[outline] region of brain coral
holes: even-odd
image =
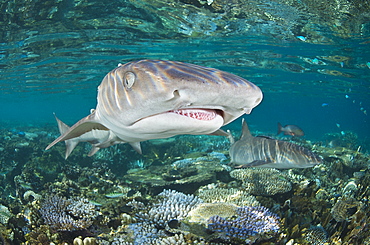
[[[271,196],[280,193],[285,193],[291,190],[292,187],[290,181],[286,179],[286,176],[278,170],[270,168],[249,168],[247,169],[240,169],[234,170],[230,172],[230,176],[236,179],[241,180],[246,191],[254,195]]]

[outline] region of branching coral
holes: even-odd
[[[279,219],[277,215],[272,213],[266,208],[261,206],[255,207],[241,207],[237,209],[237,218],[226,219],[219,216],[214,216],[209,219],[208,229],[209,229],[220,234],[220,238],[224,240],[243,241],[247,243],[256,240],[260,236],[272,232],[278,232],[280,228]]]
[[[349,198],[347,199],[339,199],[335,204],[331,210],[331,213],[333,217],[337,222],[341,222],[346,220],[348,221],[353,214],[362,207],[363,204],[355,199],[356,198]]]
[[[6,225],[9,219],[12,215],[8,208],[8,207],[1,205],[0,206],[0,223]]]
[[[174,243],[176,244],[183,244],[183,237],[169,237],[170,232],[167,231],[168,227],[168,222],[173,220],[180,221],[187,217],[189,212],[197,206],[198,204],[203,202],[201,199],[193,195],[189,195],[172,190],[165,190],[158,195],[158,201],[151,205],[146,206],[139,202],[133,201],[128,204],[137,210],[136,219],[139,223],[132,223],[128,226],[127,235],[115,238],[115,241],[111,244],[129,244],[128,241],[133,242],[132,244],[170,244],[167,242],[178,241],[182,243]]]
[[[307,231],[304,236],[304,239],[310,243],[312,245],[322,245],[326,243],[327,243],[328,237],[328,235],[325,229],[321,226],[311,226]]]
[[[40,210],[39,210],[46,224],[50,225],[50,227],[58,231],[72,231],[80,229],[85,229],[92,225],[94,219],[97,215],[94,205],[89,203],[87,199],[82,198],[78,199],[66,199],[59,196],[51,196],[42,203]]]
[[[169,190],[165,190],[158,195],[158,196],[162,198],[160,202],[154,205],[146,212],[140,212],[137,217],[141,220],[145,220],[160,226],[164,227],[167,222],[173,219],[181,220],[181,219],[185,218],[188,214],[198,203],[204,202],[199,198],[192,195],[188,195],[178,192]]]

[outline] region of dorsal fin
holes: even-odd
[[[79,142],[77,140],[69,139],[70,140],[65,140],[66,150],[65,155],[65,159],[69,158],[68,157]],[[54,116],[57,122],[59,130],[61,134],[62,135],[66,133],[70,128],[70,127],[63,122],[57,117],[55,113],[54,112]]]
[[[254,137],[251,134],[248,126],[243,117],[242,119],[242,134],[241,139],[243,138],[250,137]]]
[[[63,122],[57,117],[55,113],[53,113],[58,125],[58,129],[59,129],[61,135],[62,135],[67,131],[68,131],[70,127]]]

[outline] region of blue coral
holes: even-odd
[[[80,229],[85,229],[92,225],[94,219],[97,215],[94,204],[90,204],[88,200],[83,198],[75,199],[66,199],[62,197],[58,196],[50,196],[44,200],[39,211],[46,224],[47,224],[53,229],[60,231],[72,231]]]
[[[184,219],[193,208],[198,204],[203,202],[201,199],[193,195],[189,195],[179,192],[172,190],[165,190],[157,195],[160,197],[160,202],[154,205],[146,212],[141,212],[137,214],[137,219],[144,222],[148,222],[158,225],[156,226],[164,227],[167,222],[174,219],[179,220]]]
[[[269,211],[267,208],[260,206],[252,207],[254,206],[248,206],[244,207],[237,208],[237,217],[229,219],[226,219],[216,215],[211,217],[208,222],[208,229],[214,232],[221,234],[223,239],[227,240],[236,239],[244,240],[251,236],[266,234],[271,232],[274,233],[279,231],[280,226],[279,221],[279,217],[275,214]]]

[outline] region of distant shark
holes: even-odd
[[[59,142],[74,139],[73,144],[69,141],[66,157],[70,154],[75,146],[80,142],[89,142],[94,146],[89,155],[92,155],[101,148],[120,143],[130,143],[137,152],[141,152],[140,142],[152,139],[166,138],[182,134],[198,135],[202,134],[221,135],[229,135],[220,128],[244,114],[248,114],[263,100],[262,92],[256,85],[238,76],[215,69],[181,62],[156,60],[141,60],[127,63],[119,66],[107,74],[98,88],[97,107],[91,111],[91,114],[79,121],[70,128],[62,122],[58,122],[61,135],[46,147],[46,151]]]
[[[244,120],[242,120],[242,135],[239,141],[233,142],[233,139],[231,138],[232,145],[229,151],[229,154],[231,158],[231,162],[235,165],[236,168],[258,167],[283,169],[296,168],[305,168],[312,167],[322,162],[322,159],[314,153],[303,147],[289,142],[273,139],[266,137],[253,137],[250,132],[248,126]]]

